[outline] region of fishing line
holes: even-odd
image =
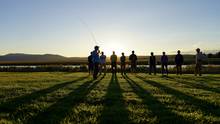
[[[79,21],[85,26],[89,34],[91,35],[92,39],[95,43],[95,45],[98,45],[99,43],[96,39],[96,38],[93,32],[87,23],[80,17],[79,16]]]

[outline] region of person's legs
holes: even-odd
[[[166,70],[166,74],[168,75],[168,65],[166,64],[165,66]]]
[[[161,72],[163,76],[164,73],[164,64],[162,64]]]
[[[114,65],[113,61],[111,64],[111,71],[113,74]]]
[[[97,75],[99,70],[99,63],[95,63],[94,65],[94,69],[93,78],[96,79],[97,79]]]
[[[150,63],[149,71],[149,75],[151,75],[152,69],[153,67]]]
[[[179,66],[179,72],[181,76],[182,74],[182,65]]]
[[[103,64],[100,64],[100,69],[99,67],[100,73],[101,76],[103,69]]]
[[[154,75],[156,75],[156,65],[153,65]]]
[[[198,71],[200,77],[202,75],[201,70],[202,72],[202,67],[201,62],[200,64],[199,62]]]
[[[131,62],[131,69],[130,70],[132,74],[133,72],[133,64]]]
[[[133,63],[132,68],[132,73],[135,73],[135,68]]]
[[[117,69],[116,64],[116,62],[112,62],[112,73],[116,74],[114,73],[116,73],[116,67]]]
[[[201,72],[202,66],[201,68],[201,63],[198,62],[196,65],[195,70],[195,75],[196,77],[198,73],[200,77],[202,75]]]
[[[122,64],[120,65],[121,69],[121,74],[123,74],[123,65]]]
[[[176,73],[178,76],[179,72],[179,65],[176,65]]]
[[[125,75],[126,71],[125,68],[126,70],[126,65],[124,63],[123,66],[123,72]]]
[[[135,73],[136,71],[136,63],[134,62],[131,63],[132,73]]]
[[[106,73],[106,66],[103,62],[103,64],[101,64],[100,69],[100,74],[104,73],[102,72]]]
[[[104,74],[106,74],[106,63],[103,64],[104,70]]]
[[[117,63],[115,62],[114,64],[115,68],[114,72],[116,75],[117,71]]]
[[[121,64],[121,74],[125,73],[125,65],[123,64]]]
[[[95,67],[96,65],[95,69],[96,67],[96,77],[97,77],[99,70],[99,63],[96,63]]]
[[[138,64],[134,63],[134,71],[136,74],[137,70],[137,65]]]
[[[198,64],[196,64],[195,67],[195,76],[197,76],[198,70]]]

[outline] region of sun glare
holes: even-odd
[[[122,52],[126,52],[123,50],[125,50],[123,45],[121,44],[119,43],[121,42],[111,42],[107,43],[105,45],[101,46],[101,49],[99,49],[105,53],[105,55],[109,56],[112,55],[113,51],[115,51],[116,55],[120,56]]]

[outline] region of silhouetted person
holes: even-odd
[[[151,52],[151,55],[149,61],[149,72],[150,76],[153,70],[154,74],[155,76],[156,74],[156,57],[155,57],[153,52]]]
[[[121,74],[125,74],[126,62],[126,58],[123,52],[122,55],[120,58],[121,70]]]
[[[99,46],[95,46],[94,49],[95,49],[92,53],[92,58],[94,66],[93,79],[97,79],[97,77],[99,70],[100,59],[99,56]]]
[[[111,62],[111,70],[113,74],[116,74],[117,70],[117,56],[115,55],[115,51],[113,51],[113,53],[110,58]]]
[[[175,61],[177,72],[177,76],[178,74],[182,75],[182,66],[184,59],[182,55],[181,54],[180,49],[179,51],[178,49],[177,54],[175,57]]]
[[[93,70],[93,64],[92,55],[92,51],[88,57],[88,68],[89,74],[92,74]]]
[[[164,51],[163,54],[161,57],[162,73],[163,76],[164,74],[165,72],[168,76],[168,57],[165,53]]]
[[[137,61],[137,57],[134,53],[134,51],[132,51],[132,53],[129,57],[130,62],[131,66],[131,70],[132,74],[134,72],[136,72]]]
[[[196,57],[196,62],[195,71],[195,75],[196,77],[198,73],[200,77],[202,74],[201,75],[202,66],[202,62],[204,55],[203,56],[202,51],[201,53],[199,48],[197,48],[196,51],[197,52]]]
[[[106,55],[105,57],[104,52],[101,52],[100,61],[100,75],[103,71],[104,70],[104,74],[106,74]],[[103,69],[103,68],[104,68],[105,69]]]

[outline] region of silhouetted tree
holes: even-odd
[[[210,52],[207,56],[209,57],[207,58],[213,58],[215,56],[211,53]]]
[[[217,52],[216,55],[219,59],[220,57],[220,52]]]

